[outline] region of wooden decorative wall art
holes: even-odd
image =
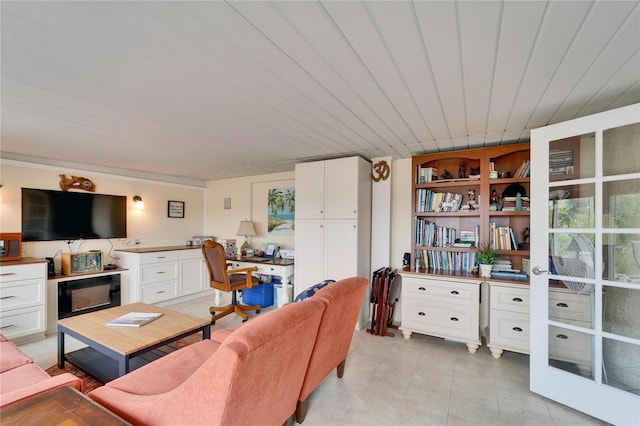
[[[86,178],[82,177],[72,176],[67,179],[65,174],[59,174],[60,179],[59,183],[60,187],[63,191],[67,191],[70,189],[78,189],[87,191],[91,192],[95,192],[96,188],[95,184],[90,180]]]
[[[384,160],[382,160],[373,165],[373,169],[372,178],[374,182],[385,181],[387,180],[390,174],[390,165]]]

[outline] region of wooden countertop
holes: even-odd
[[[149,247],[129,248],[118,248],[113,250],[116,251],[132,253],[149,253],[165,251],[186,250],[193,250],[195,249],[200,250],[201,247],[199,245],[193,246],[181,245],[176,246]]]
[[[0,266],[5,266],[20,265],[24,264],[43,263],[47,263],[47,259],[37,258],[30,258],[26,257],[19,260],[0,261]]]

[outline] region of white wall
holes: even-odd
[[[127,221],[129,240],[140,239],[144,247],[172,245],[182,245],[194,235],[211,235],[221,238],[235,238],[241,243],[243,238],[235,236],[240,220],[247,219],[254,221],[258,236],[252,238],[253,247],[262,248],[266,242],[275,242],[285,249],[294,249],[294,236],[278,236],[267,233],[267,191],[272,188],[294,187],[295,172],[289,172],[210,181],[205,188],[145,180],[93,172],[6,160],[0,160],[0,176],[3,187],[0,191],[0,232],[20,232],[21,228],[21,187],[59,190],[59,174],[82,176],[92,180],[96,185],[98,193],[128,196],[129,207]],[[391,244],[389,266],[401,270],[403,253],[410,251],[411,215],[411,159],[393,160],[392,169]],[[65,241],[23,243],[23,253],[24,257],[52,257],[59,251],[71,251]],[[185,219],[167,218],[167,200],[185,201]],[[108,240],[86,240],[80,250],[99,249],[108,254],[110,245]],[[145,202],[145,211],[134,210],[131,197],[139,194]],[[224,210],[225,197],[231,198],[231,209]],[[111,240],[115,247],[122,247],[124,242]],[[55,262],[59,268],[59,255]]]
[[[192,186],[178,185],[93,172],[6,160],[0,160],[1,182],[3,186],[0,190],[0,232],[21,232],[21,187],[59,190],[59,174],[80,176],[90,179],[96,186],[96,193],[127,196],[128,205],[127,216],[127,224],[128,240],[140,239],[142,246],[182,245],[194,235],[202,235],[204,228],[206,189]],[[72,251],[65,241],[53,241],[49,242],[33,242],[23,243],[23,257],[53,257],[60,251],[65,252]],[[126,245],[126,240],[86,240],[80,247],[81,251],[96,249],[108,253],[111,248],[110,242],[117,248]],[[167,217],[167,200],[185,201],[185,219]],[[134,210],[132,198],[135,195],[141,195],[145,204],[145,210]],[[60,260],[59,254],[55,260],[58,269]]]
[[[207,182],[207,235],[212,235],[218,238],[237,239],[237,246],[242,244],[244,237],[235,236],[241,220],[253,220],[257,235],[251,238],[252,247],[256,249],[264,249],[267,242],[274,242],[283,249],[294,249],[294,235],[279,235],[267,232],[267,193],[269,189],[278,188],[294,188],[295,172],[287,172],[211,181]],[[231,198],[231,209],[224,209],[224,198]]]

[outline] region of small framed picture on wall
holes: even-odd
[[[184,218],[185,202],[181,201],[175,201],[169,200],[168,203],[168,217],[173,218]]]

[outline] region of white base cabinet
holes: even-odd
[[[17,339],[21,342],[43,338],[46,327],[46,290],[47,262],[38,260],[34,263],[13,262],[0,266],[0,332],[9,339]]]
[[[469,352],[475,353],[480,345],[480,281],[441,276],[402,274],[402,282],[401,300],[402,308],[402,323],[400,328],[405,338],[409,339],[413,332],[435,336],[466,343]]]
[[[187,300],[213,292],[208,285],[208,276],[200,248],[182,248],[164,247],[160,248],[146,248],[126,250],[117,250],[117,256],[121,259],[117,262],[121,268],[129,269],[128,294],[123,293],[123,304],[128,303],[141,302],[151,304],[169,304]]]
[[[522,353],[529,353],[529,340],[530,336],[529,317],[530,297],[529,286],[522,284],[499,283],[491,282],[489,294],[489,323],[488,346],[494,358],[499,358],[505,350]]]
[[[529,354],[530,323],[529,319],[530,307],[530,289],[528,285],[509,283],[490,282],[490,314],[489,341],[488,345],[494,358],[499,358],[505,350],[522,353]],[[549,288],[549,318],[556,321],[579,326],[586,328],[590,328],[592,313],[591,300],[589,294],[579,294],[573,293],[566,288]],[[549,358],[556,360],[574,363],[583,371],[591,371],[591,341],[586,334],[566,330],[551,326],[549,330]]]

